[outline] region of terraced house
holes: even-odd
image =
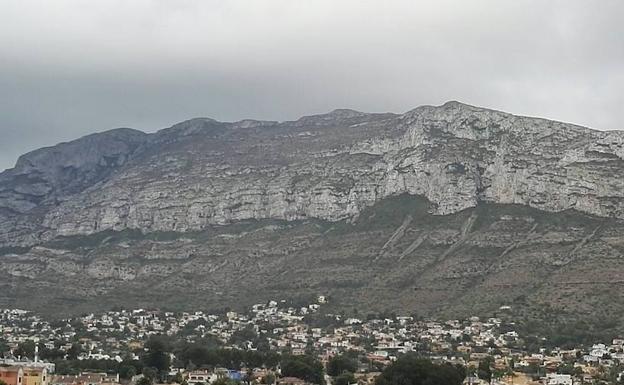
[[[48,385],[48,373],[46,368],[34,367],[33,368],[25,367],[23,370],[23,379],[24,385]]]
[[[10,367],[0,367],[0,380],[9,385],[24,385],[24,379],[23,381],[24,374],[23,369],[20,367],[8,366]]]

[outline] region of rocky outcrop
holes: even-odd
[[[0,208],[23,214],[27,213],[38,206],[50,203],[55,204],[54,200],[62,200],[69,196],[79,193],[88,187],[110,176],[112,171],[124,165],[139,145],[145,142],[147,135],[139,131],[128,129],[117,129],[98,134],[90,135],[74,141],[36,150],[21,156],[13,168],[0,173]]]

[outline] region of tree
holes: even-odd
[[[169,371],[171,363],[169,352],[169,347],[165,340],[159,337],[151,337],[146,344],[147,352],[142,359],[145,366],[154,368],[162,375]]]
[[[283,375],[300,378],[312,383],[317,384],[324,385],[323,365],[311,355],[303,355],[301,356],[284,356],[281,362],[281,370]]]
[[[124,379],[131,379],[135,374],[136,376],[136,369],[134,366],[126,364],[122,364],[119,368],[118,372],[121,378]]]
[[[353,384],[357,382],[353,374],[354,373],[347,372],[343,372],[343,373],[336,377],[335,378],[333,384],[336,385],[348,385]]]
[[[149,377],[145,376],[144,376],[137,380],[135,385],[152,385],[153,383],[153,379]]]
[[[268,385],[272,385],[275,383],[276,379],[275,375],[272,373],[267,373],[262,379],[262,383]]]
[[[557,369],[557,373],[561,374],[578,375],[582,374],[582,369],[579,367],[577,367],[570,363],[566,364],[561,364]]]
[[[247,341],[255,342],[258,336],[252,326],[248,326],[242,329],[234,331],[229,341],[230,345],[235,345],[243,348],[247,348],[245,344]]]
[[[80,344],[74,343],[67,351],[67,358],[71,360],[73,360],[77,359],[78,355],[83,352],[82,346]]]
[[[184,380],[183,374],[179,372],[177,373],[176,373],[173,379],[174,382],[178,384],[182,384]]]
[[[216,380],[211,384],[214,385],[236,385],[237,383],[237,382],[233,380],[228,378],[223,377]]]
[[[33,359],[34,357],[35,348],[35,344],[33,341],[29,340],[19,344],[17,348],[14,352],[14,355],[23,357],[27,357]]]
[[[9,351],[10,349],[8,345],[6,340],[4,338],[0,338],[0,355],[2,355],[4,353]]]
[[[392,385],[396,384],[407,385],[458,385],[462,384],[466,374],[464,367],[447,364],[434,364],[430,360],[421,358],[414,354],[407,354],[400,357],[393,363],[383,370],[382,374],[376,379],[376,385]]]
[[[491,365],[492,359],[493,358],[489,357],[479,362],[478,368],[477,371],[477,376],[481,379],[490,382],[492,378],[492,376]]]
[[[349,372],[354,373],[357,369],[357,362],[343,355],[335,355],[328,361],[327,366],[327,374],[334,377],[341,375],[345,372]]]
[[[149,367],[144,367],[142,372],[143,376],[144,377],[150,379],[152,382],[157,375],[158,374],[155,368]]]

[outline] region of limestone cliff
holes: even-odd
[[[624,133],[596,131],[572,125],[540,119],[521,117],[453,102],[437,107],[420,107],[401,115],[364,113],[342,110],[283,123],[250,121],[223,123],[208,119],[194,119],[150,135],[127,130],[116,130],[33,152],[20,158],[16,167],[1,175],[0,208],[23,215],[38,214],[37,238],[7,237],[12,229],[3,227],[3,244],[28,244],[62,235],[90,234],[104,230],[138,229],[142,231],[198,231],[212,224],[226,224],[241,220],[270,218],[289,220],[316,218],[332,221],[356,217],[363,209],[384,198],[405,193],[424,196],[434,204],[433,213],[445,215],[476,206],[479,202],[521,204],[548,211],[574,210],[599,216],[620,218],[624,216],[624,179],[620,177],[624,164]]]

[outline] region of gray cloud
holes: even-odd
[[[562,120],[601,129],[624,129],[620,109],[624,102],[624,27],[620,20],[624,7],[623,1],[463,0],[428,1],[306,0],[54,0],[7,0],[0,3],[0,169],[12,166],[18,155],[32,149],[115,127],[131,127],[152,131],[191,117],[208,116],[223,120],[250,118],[280,120],[346,107],[360,110],[402,112],[422,104],[435,104],[456,100],[516,113]]]

